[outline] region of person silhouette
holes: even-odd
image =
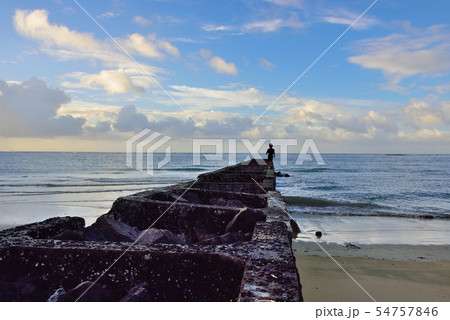
[[[273,144],[271,143],[269,143],[269,147],[266,152],[266,153],[268,156],[268,161],[267,161],[269,169],[273,169],[274,168],[273,163],[273,159],[275,156],[275,150],[273,148]]]

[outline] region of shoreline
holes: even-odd
[[[299,272],[304,300],[306,302],[358,302],[375,300],[379,302],[450,301],[450,247],[443,245],[361,245],[359,249],[349,249],[339,244],[320,242],[321,246],[334,258],[332,259],[314,242],[294,241],[292,247]],[[365,289],[361,289],[357,283],[351,279],[349,275]]]
[[[338,243],[343,244],[347,242],[357,243],[361,245],[375,245],[380,244],[403,245],[450,245],[450,235],[448,231],[450,228],[450,219],[424,219],[389,216],[352,216],[299,214],[290,212],[291,216],[296,220],[303,233],[298,234],[298,238],[304,241],[314,241],[316,231],[322,232],[321,242]]]

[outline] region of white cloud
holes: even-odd
[[[114,122],[117,117],[117,115],[122,106],[118,105],[99,103],[94,102],[90,101],[80,100],[72,100],[71,102],[63,105],[58,109],[57,114],[58,116],[62,115],[69,116],[86,119],[86,125],[95,126],[95,124],[104,121],[106,121],[110,123]]]
[[[221,137],[236,138],[241,136],[244,132],[252,127],[253,120],[248,117],[237,117],[231,117],[221,120],[210,120],[204,123],[204,125],[199,128],[200,133],[207,137]]]
[[[263,0],[280,6],[287,6],[298,7],[302,7],[304,2],[304,0]]]
[[[205,24],[201,26],[204,31],[212,32],[219,31],[229,31],[234,29],[232,26],[226,25]]]
[[[215,72],[224,74],[237,75],[238,71],[234,63],[230,62],[226,62],[223,58],[216,56],[211,58],[208,62],[208,64]]]
[[[365,118],[365,119],[372,128],[379,129],[387,133],[392,133],[397,132],[398,129],[397,124],[394,119],[390,119],[388,116],[380,114],[377,112],[373,110],[369,111]]]
[[[259,61],[258,60],[260,66],[266,69],[271,70],[275,68],[277,66],[272,62],[263,58],[260,58]]]
[[[366,68],[376,69],[380,69],[390,74],[398,74],[402,76],[410,76],[421,73],[430,73],[434,74],[439,73],[446,69],[450,68],[450,53],[447,51],[439,48],[433,49],[427,49],[410,52],[406,52],[397,47],[381,52],[381,50],[377,52],[358,56],[351,57],[349,60]]]
[[[260,91],[254,88],[241,89],[235,90],[217,90],[205,88],[199,88],[184,86],[170,86],[173,90],[169,93],[176,98],[182,105],[190,106],[192,108],[205,109],[210,110],[214,108],[226,108],[249,107],[261,106],[270,101],[268,97]]]
[[[296,12],[291,12],[289,16],[263,20],[257,20],[245,23],[241,25],[230,25],[210,24],[206,24],[202,25],[202,30],[209,32],[228,32],[234,35],[240,35],[248,33],[259,33],[257,32],[267,33],[274,32],[286,27],[288,28],[297,29],[302,28],[306,25],[299,19]]]
[[[447,148],[446,152],[449,152],[448,145],[450,142],[450,131],[446,131],[435,129],[423,129],[411,133],[407,132],[399,132],[398,137],[402,140],[413,142],[423,142],[432,143],[443,142],[447,143]]]
[[[442,32],[440,26],[433,26],[428,28],[418,31],[411,31],[407,34],[394,34],[381,38],[366,39],[357,43],[358,48],[362,49],[363,53],[349,58],[347,60],[364,68],[381,70],[389,79],[390,83],[382,88],[398,90],[403,89],[397,85],[405,78],[420,74],[425,75],[438,76],[450,70],[450,34]]]
[[[119,16],[119,14],[111,11],[106,11],[108,12],[105,12],[101,14],[97,15],[97,18],[103,19],[108,18],[113,18]]]
[[[359,108],[356,100],[349,103],[324,102],[311,99],[301,99],[294,97],[287,97],[287,99],[283,99],[280,104],[273,108],[275,113],[270,116],[270,123],[275,125],[277,129],[276,134],[283,137],[287,137],[300,134],[303,136],[307,135],[322,140],[339,142],[369,139],[386,139],[386,137],[394,135],[397,131],[397,123],[398,119],[390,116],[388,112],[382,114],[374,110],[364,110],[368,101],[361,101]],[[260,121],[265,123],[264,119]]]
[[[210,50],[202,49],[204,48],[200,49],[198,53],[203,59],[207,59],[211,57],[212,56],[212,52]]]
[[[133,33],[124,40],[125,46],[127,50],[132,51],[129,53],[136,53],[144,57],[152,58],[161,59],[163,58],[163,54],[158,50],[157,44],[143,36],[137,33]]]
[[[110,94],[114,94],[132,92],[143,92],[146,90],[144,88],[133,84],[130,78],[124,70],[120,69],[118,70],[104,70],[97,74],[75,73],[68,76],[75,78],[80,82],[76,83],[66,81],[62,83],[63,86],[71,88],[85,88],[92,89],[100,87],[106,90]]]
[[[260,32],[264,33],[275,32],[286,27],[294,29],[299,29],[304,27],[304,23],[299,19],[297,13],[291,13],[289,18],[285,19],[281,18],[265,20],[260,20],[247,23],[242,26],[241,31],[242,33]]]
[[[283,25],[283,20],[281,19],[273,19],[271,20],[260,21],[256,21],[249,23],[248,23],[243,26],[243,30],[247,32],[271,32],[279,30]]]
[[[361,116],[357,116],[348,114],[338,114],[333,117],[328,124],[329,128],[333,130],[340,129],[344,130],[347,132],[359,134],[362,137],[373,139],[377,135],[383,132],[388,134],[397,132],[397,125],[394,121],[390,120],[385,116],[380,114],[375,111],[371,110],[366,114]]]
[[[321,21],[333,24],[350,25],[358,18],[359,14],[349,11],[345,9],[341,9],[329,10],[327,9],[319,19]],[[379,22],[377,19],[364,16],[354,24],[352,28],[355,29],[363,30],[379,24]]]
[[[32,11],[24,10],[16,10],[13,20],[16,31],[23,36],[33,39],[41,41],[44,46],[51,47],[58,47],[66,49],[76,50],[78,52],[100,52],[104,47],[103,45],[95,40],[91,34],[72,31],[65,26],[53,24],[49,24],[48,19],[48,12],[45,10],[36,10]]]
[[[434,91],[439,94],[446,94],[444,93],[450,92],[450,83],[447,83],[443,84],[435,86],[426,86],[420,87],[425,90],[429,90]]]
[[[297,14],[296,13],[292,13],[290,17],[284,22],[284,26],[287,27],[289,27],[295,29],[299,29],[304,27],[304,23],[299,19]]]
[[[250,128],[252,124],[252,120],[247,117],[232,116],[228,115],[224,117],[214,118],[208,118],[208,116],[202,120],[199,126],[190,119],[186,119],[184,116],[180,117],[166,114],[161,118],[149,121],[146,115],[142,111],[138,111],[134,105],[129,105],[120,109],[116,119],[112,126],[117,132],[137,132],[147,128],[175,138],[180,138],[187,139],[197,137],[239,137],[241,133]],[[107,129],[111,127],[108,123],[102,122],[96,126],[95,131],[99,132],[107,132]]]
[[[82,127],[85,123],[86,119],[69,115],[58,115],[58,110],[65,104],[70,103],[70,97],[62,90],[48,87],[44,82],[35,78],[29,80],[19,84],[13,84],[0,80],[0,91],[3,93],[0,96],[0,136],[7,137],[40,137],[63,136],[80,135],[82,132]]]
[[[416,99],[412,99],[409,105],[404,108],[405,122],[406,124],[415,128],[421,128],[433,126],[438,126],[448,124],[450,125],[450,113],[446,114],[443,107],[434,105],[430,102],[422,100]]]
[[[41,46],[41,50],[47,54],[63,60],[86,60],[91,62],[95,60],[102,62],[109,70],[103,71],[96,75],[86,76],[84,80],[84,86],[88,83],[101,87],[112,93],[123,92],[124,87],[132,91],[142,91],[139,85],[127,82],[127,78],[122,72],[128,73],[128,79],[132,75],[137,81],[138,77],[141,84],[145,82],[142,77],[149,75],[154,77],[165,70],[143,63],[139,66],[125,55],[112,41],[100,41],[94,38],[91,34],[74,31],[62,25],[52,24],[48,21],[48,12],[44,10],[16,10],[13,18],[15,30],[23,36],[38,41]],[[124,39],[117,39],[130,53],[140,55],[147,58],[162,59],[168,55],[179,58],[180,52],[170,42],[158,39],[154,34],[145,37],[136,33]],[[110,84],[106,83],[108,78],[115,80]],[[83,86],[83,82],[80,82],[79,86]],[[110,71],[116,69],[121,71]]]
[[[141,26],[145,26],[151,24],[151,21],[150,20],[138,15],[133,18],[133,22]]]
[[[209,32],[219,32],[217,31],[226,32],[233,32],[234,35],[239,35],[249,33],[259,33],[257,32],[267,33],[274,32],[286,27],[294,29],[304,28],[304,24],[298,17],[297,13],[292,13],[287,19],[280,18],[265,20],[258,20],[246,23],[242,25],[238,25],[234,26],[230,25],[226,25],[204,24],[202,27],[203,30]]]
[[[158,59],[162,59],[166,56],[160,51],[162,50],[174,57],[179,57],[180,53],[178,49],[169,42],[157,39],[154,34],[145,37],[137,33],[135,33],[128,36],[124,41],[125,46],[127,50],[131,53],[136,53],[144,57]]]
[[[180,53],[178,49],[179,48],[177,48],[169,42],[167,41],[159,40],[158,43],[159,48],[160,48],[167,53],[173,56],[174,57],[180,57]]]
[[[360,133],[368,133],[368,125],[364,118],[350,115],[345,115],[339,114],[329,121],[329,128],[333,130],[338,128],[343,129],[349,132]]]

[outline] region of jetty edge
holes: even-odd
[[[77,217],[52,218],[45,221],[0,231],[0,301],[229,301],[283,301],[288,302],[303,301],[300,279],[291,246],[293,233],[281,194],[275,190],[276,182],[274,170],[269,168],[266,160],[252,160],[199,175],[197,180],[121,197],[114,202],[109,212],[99,217],[92,226],[85,227],[84,219]]]

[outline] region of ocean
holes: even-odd
[[[277,189],[285,197],[289,214],[297,221],[301,228],[300,241],[309,241],[316,231],[321,231],[323,235],[320,241],[343,243],[372,244],[384,243],[395,244],[450,244],[450,155],[439,155],[323,154],[325,165],[319,165],[314,161],[306,161],[301,165],[294,165],[298,155],[288,154],[287,164],[280,165],[280,159],[275,158],[275,169],[290,176],[277,178]],[[192,154],[174,153],[167,164],[150,175],[126,166],[125,153],[12,152],[0,152],[0,227],[4,228],[43,220],[50,217],[67,215],[83,217],[88,225],[94,222],[98,216],[107,212],[116,198],[125,195],[195,179],[198,174],[215,170],[230,164],[227,158],[220,161],[212,161],[202,158],[200,165],[193,165]],[[238,163],[246,158],[247,154],[237,154]],[[165,156],[156,155],[155,163]]]

